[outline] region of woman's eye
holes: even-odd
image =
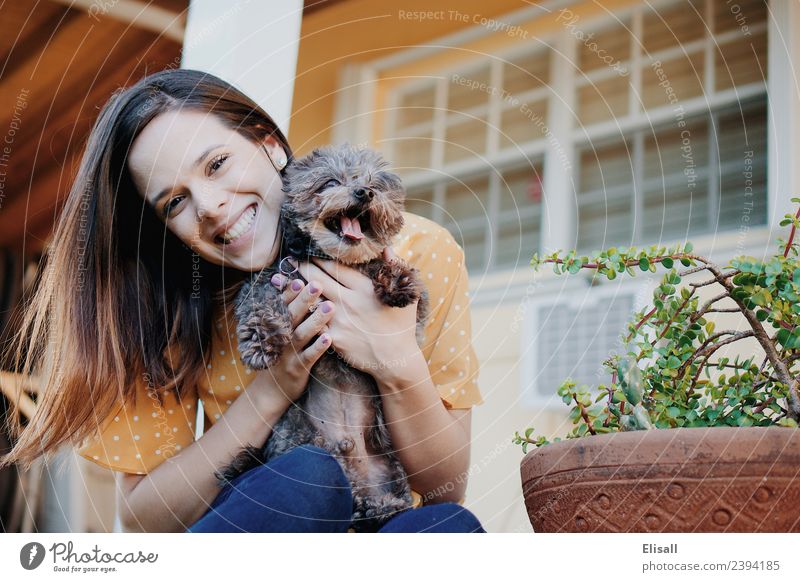
[[[329,188],[334,187],[340,185],[339,181],[335,180],[336,179],[333,179],[329,180],[325,183],[319,188],[318,192],[320,192]]]
[[[165,216],[168,216],[183,198],[183,196],[178,196],[171,198],[163,208],[163,212]]]
[[[217,171],[224,163],[227,160],[228,156],[227,154],[221,154],[210,161],[208,166],[209,174],[210,175]]]

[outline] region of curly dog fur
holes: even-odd
[[[282,243],[292,256],[302,260],[310,255],[327,256],[360,270],[372,280],[377,297],[386,306],[403,307],[417,300],[417,339],[420,343],[428,308],[427,293],[416,270],[400,260],[386,262],[381,252],[402,228],[405,193],[399,177],[386,169],[388,164],[377,151],[347,145],[322,147],[287,167],[283,188],[287,195],[281,210]],[[339,462],[351,482],[354,498],[352,527],[357,531],[375,531],[397,512],[409,508],[412,501],[406,473],[394,451],[384,419],[380,395],[373,377],[351,366],[331,348],[312,367],[307,391],[281,416],[264,448],[246,447],[217,476],[224,484],[252,467],[271,460],[302,444],[313,444],[329,451]],[[275,265],[260,272],[242,287],[235,300],[239,349],[243,362],[254,369],[266,369],[275,363],[290,342],[292,328],[288,309],[270,279],[278,271]]]

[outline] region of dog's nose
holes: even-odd
[[[373,199],[374,193],[370,190],[365,189],[361,188],[353,190],[353,196],[360,202],[362,202]]]

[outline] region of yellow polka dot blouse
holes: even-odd
[[[161,405],[143,380],[137,391],[135,405],[125,404],[103,422],[95,436],[83,442],[78,448],[79,455],[116,471],[137,474],[145,474],[192,443],[195,438],[198,401],[202,402],[206,427],[220,419],[232,402],[243,393],[256,374],[239,360],[235,336],[235,320],[226,322],[221,309],[215,320],[205,380],[191,397],[179,400],[173,390],[166,394]],[[425,339],[421,349],[427,361],[433,382],[447,408],[467,408],[483,403],[477,384],[478,362],[471,343],[468,283],[463,251],[446,229],[428,219],[405,213],[405,225],[392,244],[396,254],[418,269],[428,290],[431,310],[425,326]]]

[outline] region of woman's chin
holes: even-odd
[[[262,251],[260,252],[245,252],[240,255],[235,256],[226,256],[224,259],[224,265],[227,267],[249,272],[256,272],[261,270],[268,266],[272,263],[271,258],[268,253]]]

